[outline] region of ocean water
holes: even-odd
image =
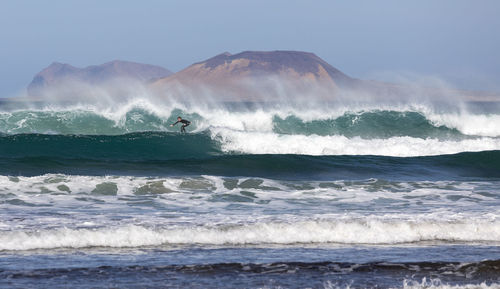
[[[2,102],[0,108],[0,287],[17,288],[432,288],[500,288],[500,105],[494,103],[444,104],[351,104],[292,105],[288,103],[202,104],[169,103],[159,104],[139,97],[112,107],[86,103],[40,103]],[[169,127],[178,115],[193,121],[186,134],[178,133],[179,127]]]

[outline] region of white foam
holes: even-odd
[[[424,139],[409,137],[394,137],[386,139],[376,139],[348,138],[344,136],[292,135],[279,135],[274,133],[246,132],[213,128],[211,137],[221,140],[221,148],[226,152],[236,152],[250,154],[292,154],[315,155],[376,155],[406,157],[417,156],[426,156],[490,150],[500,150],[500,139],[484,137],[475,139],[453,140]]]
[[[391,182],[382,180],[372,179],[353,181],[298,181],[276,180],[261,178],[227,178],[219,176],[205,175],[198,177],[149,177],[127,176],[90,176],[55,174],[45,174],[31,177],[22,176],[16,177],[0,176],[0,193],[8,193],[17,198],[24,198],[32,202],[47,198],[57,197],[59,202],[64,198],[72,199],[79,196],[92,193],[97,186],[104,183],[116,185],[116,195],[134,196],[141,187],[147,189],[141,194],[158,195],[163,195],[163,200],[168,200],[168,196],[177,193],[181,194],[175,196],[175,203],[179,203],[181,196],[186,195],[187,201],[206,199],[214,196],[206,192],[217,194],[238,194],[242,190],[251,192],[259,199],[263,198],[275,201],[293,199],[326,199],[338,202],[360,203],[372,201],[382,198],[410,202],[404,196],[411,195],[413,201],[415,197],[439,196],[439,203],[443,206],[447,203],[446,196],[459,194],[465,197],[473,197],[475,203],[481,200],[491,202],[491,197],[481,195],[474,192],[489,192],[492,196],[496,194],[497,182],[420,181],[409,182],[395,181]],[[228,180],[235,182],[234,186],[227,187],[224,183]],[[197,194],[203,198],[189,199],[193,194]],[[451,206],[461,206],[455,202],[451,202]],[[148,191],[147,187],[152,185],[156,187]],[[254,183],[240,186],[247,181]],[[461,200],[465,205],[470,206],[465,200]],[[99,193],[93,195],[98,197]]]
[[[2,199],[1,208],[12,209],[19,213],[24,211],[32,213],[50,207],[53,212],[72,208],[73,213],[79,212],[82,220],[93,219],[94,215],[80,209],[81,204],[103,207],[101,216],[124,212],[146,221],[154,216],[144,215],[128,204],[129,201],[149,201],[150,205],[179,210],[178,214],[191,214],[200,213],[200,217],[192,216],[191,222],[206,221],[206,212],[231,213],[233,218],[245,221],[249,218],[248,210],[267,210],[259,213],[264,217],[274,210],[281,215],[289,212],[313,214],[335,213],[342,209],[336,205],[349,206],[353,212],[370,203],[377,208],[384,208],[396,203],[405,205],[407,214],[440,208],[447,214],[463,212],[465,208],[478,214],[489,213],[488,206],[493,206],[496,201],[498,182],[461,182],[451,181],[391,182],[374,179],[355,181],[294,181],[257,178],[228,178],[217,176],[181,177],[94,176],[86,176],[54,174],[27,177],[16,177],[0,176],[0,195]],[[39,219],[26,218],[23,222],[23,226],[40,226]],[[236,216],[236,210],[226,210],[226,206],[237,203],[242,207],[240,216]],[[60,216],[57,223],[66,220],[69,224],[74,223],[73,217]],[[0,219],[3,214],[8,219],[9,211],[0,211]],[[211,220],[217,219],[218,214],[211,214]],[[35,208],[25,205],[28,204],[39,206]],[[14,221],[11,226],[19,226]],[[25,203],[16,204],[19,200]]]
[[[0,236],[0,250],[19,250],[46,249],[68,247],[72,248],[95,247],[124,247],[155,246],[165,244],[198,244],[221,245],[266,244],[325,243],[366,244],[393,244],[435,240],[473,242],[480,241],[489,241],[500,242],[500,221],[496,219],[466,219],[442,221],[436,220],[409,220],[387,219],[379,217],[366,217],[361,219],[310,220],[291,223],[275,222],[240,224],[193,226],[176,226],[169,228],[154,228],[131,225],[93,229],[82,228],[78,229],[63,228],[32,231],[4,231]]]
[[[477,284],[470,284],[452,285],[444,283],[438,278],[433,278],[428,280],[427,278],[423,278],[422,281],[406,280],[406,278],[403,282],[402,287],[388,287],[394,289],[400,288],[407,289],[500,289],[500,284],[496,283],[489,283],[484,282]],[[350,289],[352,286],[340,286],[336,283],[329,281],[323,282],[323,287],[326,289]]]
[[[213,127],[218,128],[226,128],[239,131],[250,131],[271,132],[273,128],[273,113],[259,109],[250,112],[246,111],[242,112],[233,112],[226,110],[219,109],[213,110],[206,110],[194,109],[195,112],[203,117],[204,121],[199,125],[198,131]]]
[[[450,285],[445,283],[443,284],[440,279],[429,279],[423,278],[421,282],[410,280],[404,280],[402,288],[407,289],[421,289],[419,288],[426,289],[496,289],[500,288],[500,284],[496,283],[486,284],[488,283],[484,282],[477,284]]]
[[[500,114],[490,115],[476,115],[467,113],[445,114],[437,114],[434,113],[425,115],[434,125],[439,126],[443,125],[449,128],[455,128],[463,134],[468,135],[483,136],[496,137],[500,136]]]

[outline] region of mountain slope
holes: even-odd
[[[227,52],[201,62],[196,63],[179,72],[167,77],[156,80],[152,86],[158,91],[162,91],[170,94],[183,93],[184,98],[190,95],[197,97],[202,93],[216,95],[217,99],[230,100],[266,100],[277,97],[277,94],[299,95],[305,95],[314,90],[321,89],[330,95],[339,88],[355,86],[360,81],[346,75],[312,53],[296,51],[246,51],[233,55]]]
[[[305,52],[293,51],[273,51],[269,52],[261,51],[247,51],[232,55],[226,52],[204,61],[196,63],[181,71],[169,77],[158,80],[158,83],[167,82],[174,80],[188,82],[192,81],[205,82],[226,82],[232,80],[237,80],[248,77],[260,77],[273,75],[291,79],[306,79],[324,82],[330,82],[343,85],[352,82],[353,79],[344,74],[314,54]]]

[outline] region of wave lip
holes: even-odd
[[[185,244],[222,245],[320,243],[365,244],[398,244],[428,241],[492,242],[500,242],[500,221],[496,219],[451,220],[447,221],[430,220],[410,221],[373,218],[354,220],[340,220],[306,221],[291,223],[273,222],[269,223],[237,224],[214,226],[203,226],[160,228],[155,228],[133,225],[126,225],[119,227],[87,229],[74,229],[66,228],[41,230],[36,232],[20,231],[4,231],[0,237],[0,251],[65,248],[106,247],[125,247],[158,246],[168,244]]]

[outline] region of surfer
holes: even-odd
[[[177,119],[177,123],[176,121],[175,123],[170,125],[171,126],[173,126],[180,122],[182,123],[181,130],[181,132],[186,132],[185,127],[189,126],[191,122],[187,120],[183,119],[179,116]]]

